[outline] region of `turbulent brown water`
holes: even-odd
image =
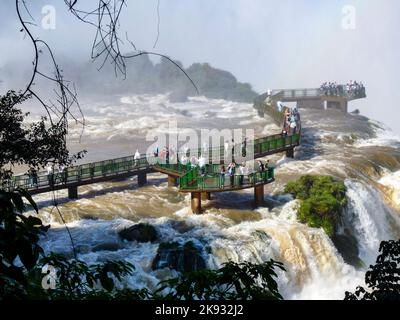
[[[123,242],[117,236],[117,231],[138,221],[148,221],[159,229],[162,241],[193,241],[201,248],[208,267],[215,268],[227,260],[260,262],[272,258],[284,262],[287,272],[279,272],[279,287],[286,299],[343,299],[345,290],[354,290],[357,285],[362,284],[366,267],[375,260],[380,240],[400,238],[400,139],[381,124],[360,116],[331,111],[301,110],[303,130],[302,145],[296,150],[295,159],[286,159],[283,153],[268,158],[276,165],[276,182],[266,187],[266,198],[272,207],[253,209],[253,190],[245,190],[240,192],[216,194],[211,201],[204,203],[204,215],[192,215],[189,210],[190,196],[179,193],[176,188],[168,188],[166,177],[160,174],[149,175],[147,186],[138,189],[136,179],[81,187],[79,200],[67,202],[65,190],[56,192],[62,214],[70,228],[81,259],[90,262],[103,261],[107,259],[125,259],[135,265],[137,271],[125,284],[135,288],[146,286],[152,289],[159,280],[175,273],[169,270],[151,271],[151,264],[159,244]],[[177,120],[179,128],[254,128],[257,137],[280,131],[269,118],[259,118],[252,105],[202,98],[193,98],[187,103],[170,103],[165,95],[151,96],[116,97],[114,102],[89,102],[84,105],[87,124],[79,145],[80,127],[73,127],[69,143],[72,150],[88,149],[85,161],[101,160],[132,154],[139,148],[143,153],[148,145],[144,138],[149,130],[165,132],[169,120]],[[296,221],[296,201],[282,191],[286,182],[304,174],[328,174],[345,180],[349,204],[342,218],[340,236],[333,242],[322,230],[310,228]],[[49,251],[71,253],[71,243],[56,211],[52,210],[51,193],[35,196],[41,207],[40,217],[53,226],[41,243]],[[97,251],[97,245],[113,244],[113,251]],[[177,227],[176,221],[183,221],[185,228]]]

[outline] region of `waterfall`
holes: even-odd
[[[379,247],[380,242],[384,240],[393,239],[393,235],[391,231],[390,222],[391,219],[390,210],[384,203],[378,191],[369,186],[367,186],[360,182],[352,180],[346,180],[345,183],[347,190],[346,194],[349,200],[346,220],[350,222],[353,228],[355,237],[357,238],[360,252],[360,258],[368,265],[375,261]]]

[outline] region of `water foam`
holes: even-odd
[[[394,205],[398,208],[400,208],[400,171],[397,171],[392,173],[388,173],[381,178],[378,182],[383,185],[387,187],[388,187],[391,192],[391,200]]]

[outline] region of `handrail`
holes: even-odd
[[[357,92],[352,91],[347,89],[346,85],[339,85],[336,87],[340,88],[339,94],[330,95],[325,93],[321,88],[309,88],[287,89],[276,89],[271,91],[271,96],[278,97],[290,98],[311,97],[320,97],[337,96],[349,98],[351,99],[364,98],[366,97],[365,88],[364,88]]]
[[[207,173],[203,175],[199,175],[198,167],[193,169],[180,178],[179,183],[179,187],[180,191],[195,191],[213,190],[236,189],[253,187],[260,184],[265,184],[274,181],[274,168],[272,167],[268,168],[264,171],[253,172],[247,175],[237,174],[231,175],[214,172],[216,167],[220,167],[220,165],[207,165],[206,168]],[[211,166],[213,167],[210,171]]]
[[[228,176],[225,174],[220,173],[221,165],[206,165],[204,175],[199,175],[197,169],[186,172],[180,177],[179,186],[180,191],[197,191],[225,189],[236,189],[252,187],[258,184],[265,184],[273,181],[275,173],[274,168],[268,168],[264,171],[253,172],[247,175],[237,174]],[[272,150],[280,150],[286,147],[296,146],[300,144],[301,132],[301,125],[299,125],[299,132],[288,136],[282,136],[282,134],[277,134],[270,136],[259,138],[254,140],[254,155],[261,155]],[[263,104],[264,111],[268,113],[279,126],[283,125],[285,120],[285,110],[279,111],[273,104],[265,105],[263,96],[255,100],[255,105],[259,107]]]
[[[177,174],[183,174],[190,169],[190,164],[184,165],[179,163],[175,164],[162,164],[160,159],[152,157],[144,157],[135,161],[134,156],[127,156],[114,159],[84,164],[67,168],[62,172],[55,172],[50,175],[43,171],[39,172],[36,177],[25,174],[13,176],[11,180],[3,181],[3,188],[11,190],[21,187],[32,190],[48,187],[60,186],[92,180],[135,171],[146,170],[154,167],[168,170]],[[299,145],[300,133],[285,137],[279,134],[264,137],[254,140],[254,155],[257,157],[269,152],[278,151],[286,147],[295,146]],[[210,157],[215,156],[214,151],[220,151],[220,159],[224,159],[224,148],[217,149],[210,149]],[[201,154],[201,149],[196,149],[195,153]]]
[[[190,163],[184,165],[180,163],[162,163],[161,159],[153,156],[145,156],[135,160],[133,155],[107,160],[94,162],[70,167],[61,172],[56,172],[49,174],[41,170],[36,176],[25,174],[13,176],[11,180],[0,181],[1,187],[7,190],[13,190],[20,187],[30,190],[36,190],[42,188],[63,187],[72,184],[87,182],[91,180],[97,181],[104,178],[154,168],[177,174],[182,177],[190,173],[194,176],[195,172]],[[259,157],[268,153],[279,152],[286,148],[298,146],[300,142],[300,132],[286,137],[279,134],[259,138],[254,140],[254,156]],[[277,122],[282,124],[284,117],[283,112],[280,112],[271,106],[266,110],[273,118]],[[224,159],[225,155],[224,147],[218,148],[209,148],[209,155],[212,160],[216,152],[218,161]],[[199,156],[203,153],[200,147],[193,152]],[[176,153],[178,160],[182,153]],[[199,176],[197,171],[196,177]]]

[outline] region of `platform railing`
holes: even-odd
[[[365,88],[361,88],[357,90],[348,90],[346,85],[337,85],[338,90],[332,95],[329,89],[325,90],[319,88],[315,88],[285,89],[276,89],[271,92],[271,96],[278,98],[306,98],[317,97],[336,96],[345,97],[350,99],[365,98],[366,96]]]
[[[239,173],[238,166],[235,174],[231,175],[224,173],[220,173],[221,165],[207,165],[205,169],[205,173],[202,175],[199,168],[195,168],[187,173],[179,179],[179,188],[181,191],[200,192],[210,190],[239,189],[253,187],[260,184],[264,184],[272,182],[274,179],[275,170],[272,166],[263,171],[258,171],[243,175]]]
[[[29,190],[35,190],[43,188],[61,187],[106,177],[116,176],[135,171],[146,170],[153,167],[158,167],[175,173],[181,175],[192,169],[191,165],[178,163],[174,164],[163,163],[162,159],[150,156],[134,160],[134,156],[128,156],[109,160],[101,161],[69,167],[60,172],[55,171],[49,175],[47,172],[42,171],[35,175],[30,175],[26,174],[13,176],[11,180],[4,181],[2,184],[2,189],[12,190],[18,188],[23,188]],[[254,156],[257,157],[263,154],[270,152],[278,151],[284,148],[298,146],[300,139],[300,134],[298,133],[285,137],[279,134],[261,138],[254,140]],[[223,147],[219,148],[210,148],[209,152],[210,160],[218,161],[224,159],[227,155]],[[194,152],[199,158],[203,150],[197,148]],[[179,153],[175,156],[179,159],[182,153]]]

